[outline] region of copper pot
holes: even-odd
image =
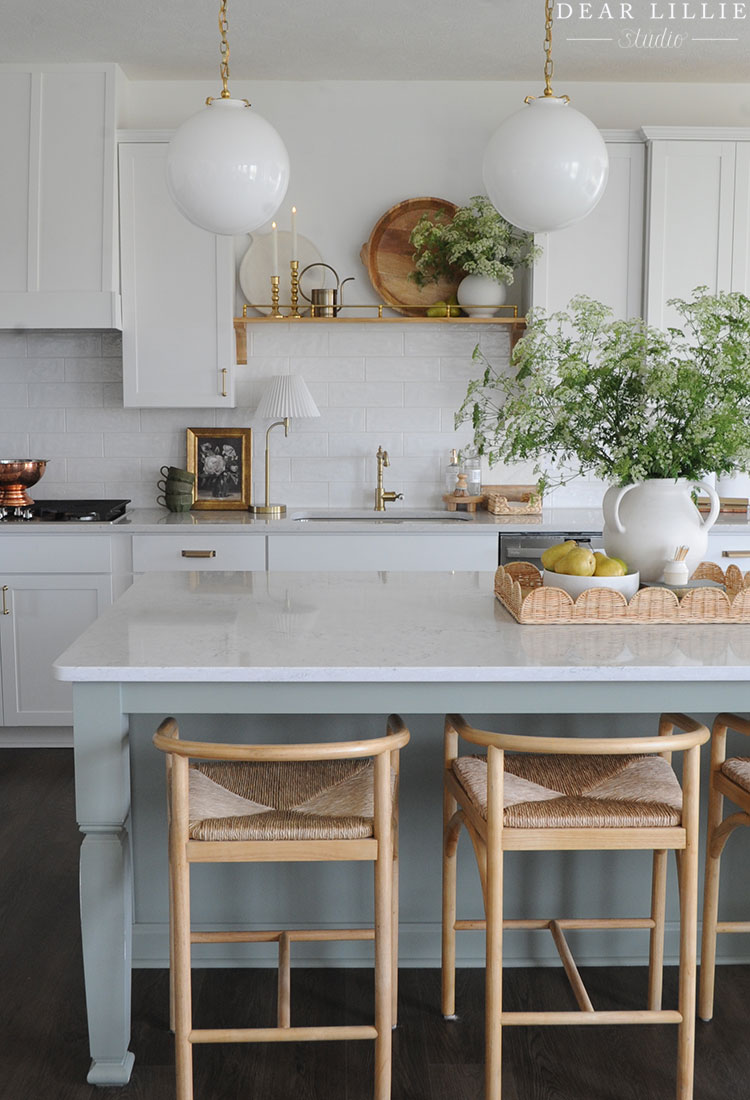
[[[36,484],[45,472],[47,460],[0,460],[0,507],[26,507],[33,505],[34,501],[26,491],[27,488]]]

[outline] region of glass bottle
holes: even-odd
[[[445,468],[444,479],[445,493],[452,493],[456,490],[457,479],[460,469],[456,449],[450,450],[450,459],[449,463]]]

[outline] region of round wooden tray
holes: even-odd
[[[390,208],[375,225],[368,241],[360,250],[360,257],[367,270],[374,289],[385,304],[406,315],[425,316],[424,308],[438,301],[450,299],[455,294],[459,279],[429,283],[422,288],[407,277],[415,270],[412,258],[415,249],[410,241],[411,232],[423,214],[433,214],[442,209],[450,219],[459,208],[455,203],[432,197],[421,197],[403,201]],[[414,306],[423,307],[419,309],[409,308]]]

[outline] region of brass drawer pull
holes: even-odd
[[[221,396],[226,397],[228,396],[226,387],[227,377],[227,368],[221,368],[222,383]]]
[[[181,552],[182,557],[187,558],[212,558],[216,557],[216,550],[189,550],[183,549]]]
[[[11,613],[7,605],[6,593],[8,592],[8,586],[3,584],[2,589],[2,615],[7,615]]]
[[[750,550],[722,550],[722,557],[733,558],[750,558]]]

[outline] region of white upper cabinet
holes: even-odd
[[[118,74],[117,66],[93,64],[48,66],[0,64],[0,241],[0,328],[119,328],[119,280],[116,241],[115,103]]]
[[[583,294],[598,300],[612,308],[617,319],[640,315],[642,307],[643,233],[645,178],[644,142],[631,133],[604,132],[610,163],[608,182],[603,197],[593,211],[583,220],[567,228],[535,236],[544,253],[533,268],[533,305],[551,312],[565,308],[573,296]]]
[[[750,131],[723,129],[656,128],[643,130],[649,141],[649,166],[646,275],[646,319],[653,324],[663,328],[678,321],[677,313],[666,304],[670,298],[689,298],[696,287],[705,285],[710,292],[737,290],[747,293],[750,289],[750,272],[748,260],[748,224]]]
[[[143,407],[234,407],[235,354],[233,324],[235,272],[233,238],[215,236],[190,224],[173,204],[166,187],[165,164],[168,142],[164,134],[156,140],[131,140],[122,134],[119,149],[121,264],[123,324],[123,388],[125,405]]]

